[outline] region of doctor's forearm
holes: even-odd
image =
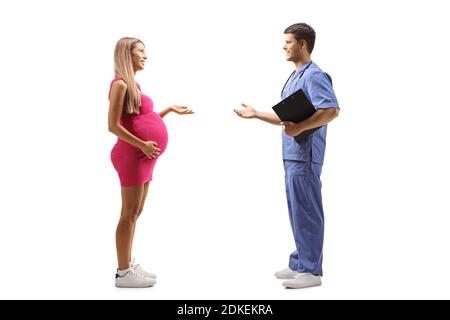
[[[281,121],[275,113],[271,113],[256,111],[255,118],[275,125],[280,125],[280,121]]]
[[[302,130],[303,131],[322,126],[327,124],[337,117],[339,113],[339,109],[337,108],[330,108],[328,109],[320,109],[315,112],[314,115],[298,124]]]

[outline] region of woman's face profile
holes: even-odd
[[[136,44],[136,46],[132,49],[131,53],[133,68],[135,72],[138,71],[143,70],[145,66],[145,62],[147,58],[145,47],[143,43],[140,42]]]

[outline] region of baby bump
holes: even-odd
[[[133,118],[133,130],[135,135],[139,138],[144,141],[153,141],[157,143],[159,148],[161,149],[161,154],[166,149],[168,141],[168,134],[167,129],[161,117],[155,113],[151,112]]]

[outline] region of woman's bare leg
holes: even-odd
[[[144,184],[144,188],[142,197],[139,209],[137,219],[140,216],[143,210],[145,202],[148,192],[150,182],[148,182]],[[129,253],[129,261],[131,261],[132,257],[132,248],[134,237],[136,225],[136,222],[133,226],[131,238]]]
[[[122,203],[121,215],[116,230],[116,244],[118,263],[119,270],[124,270],[130,267],[129,265],[131,253],[131,248],[133,232],[137,218],[138,218],[144,191],[144,185],[132,187],[121,187]]]

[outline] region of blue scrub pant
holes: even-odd
[[[284,160],[285,178],[287,201],[290,221],[295,241],[296,249],[290,256],[289,263],[289,268],[299,272],[306,272],[322,276],[322,259],[324,232],[324,218],[321,191],[321,182],[320,177],[322,169],[322,165],[308,161],[298,161]]]

